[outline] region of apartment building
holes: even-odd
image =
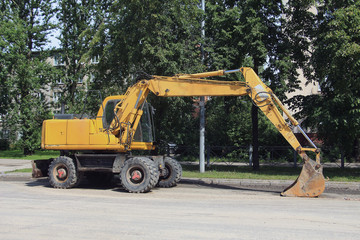
[[[54,84],[51,85],[46,87],[46,98],[48,101],[53,103],[53,114],[57,114],[61,113],[61,105],[60,101],[63,93],[64,81],[63,83],[62,79],[57,79]],[[77,83],[78,87],[83,87],[87,89],[89,84],[95,80],[95,75],[91,73],[87,75],[83,75],[78,78]],[[65,63],[61,58],[60,54],[55,53],[55,54],[47,59],[47,62],[51,64],[54,67],[60,68],[65,67]],[[98,64],[99,62],[99,56],[95,56],[90,59],[89,65],[90,64]]]

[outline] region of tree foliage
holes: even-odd
[[[243,1],[223,1],[213,0],[207,2],[206,26],[208,61],[209,68],[238,68],[242,66],[251,66],[274,91],[281,99],[286,99],[285,92],[294,90],[298,85],[296,67],[291,58],[291,45],[288,37],[285,31],[285,7],[282,2],[278,0],[268,1],[255,1],[251,0]],[[249,140],[251,135],[249,129],[253,128],[253,140],[254,150],[256,151],[258,143],[257,138],[257,109],[249,100],[246,104],[242,101],[236,100],[227,100],[230,98],[222,98],[222,102],[214,105],[214,109],[218,109],[218,106],[223,105],[225,110],[225,114],[229,114],[229,109],[239,109],[234,111],[229,116],[235,116],[233,119],[227,115],[215,116],[211,116],[211,123],[215,125],[213,129],[223,130],[225,136],[232,136],[232,142],[237,143],[236,139],[244,139],[243,145],[250,144]],[[260,128],[267,125],[274,135],[274,128],[265,123],[266,119],[260,116]],[[260,137],[262,145],[268,143],[269,137],[262,133]],[[254,168],[258,168],[258,162],[254,153]],[[212,122],[217,119],[221,122]],[[224,126],[224,122],[230,123]],[[250,106],[253,108],[250,113]],[[252,122],[251,127],[248,122]],[[249,117],[251,112],[252,118]]]
[[[0,114],[6,117],[9,128],[22,134],[20,145],[29,153],[39,146],[41,121],[49,114],[47,100],[41,97],[50,87],[63,93],[62,101],[66,103],[68,112],[81,112],[83,98],[88,90],[100,90],[103,96],[125,93],[127,87],[135,83],[138,76],[147,73],[155,75],[172,75],[180,73],[191,73],[219,69],[234,69],[243,66],[253,67],[281,100],[286,100],[285,94],[298,88],[298,68],[302,69],[309,83],[320,83],[322,94],[308,97],[299,96],[291,100],[295,107],[302,107],[301,117],[306,117],[305,123],[318,131],[326,146],[337,147],[348,155],[357,151],[359,143],[360,107],[360,67],[360,2],[348,0],[289,1],[285,4],[280,0],[262,1],[248,0],[207,0],[205,15],[199,8],[199,0],[181,0],[86,1],[64,0],[56,2],[49,0],[35,0],[17,1],[5,0],[0,3],[1,14],[0,63]],[[218,97],[209,99],[207,105],[207,140],[209,144],[245,145],[251,142],[251,102],[245,98]],[[198,119],[194,117],[194,101],[190,98],[158,98],[150,95],[150,100],[156,108],[156,118],[157,137],[166,141],[189,145],[197,142]],[[259,120],[260,142],[265,145],[280,141],[276,131],[261,114]],[[55,13],[60,34],[61,50],[42,51],[50,30],[55,27],[52,18]],[[48,52],[58,56],[65,65],[54,68],[49,66],[45,60]],[[202,19],[206,20],[205,30],[206,38],[202,40],[199,23]],[[202,63],[200,46],[204,46],[206,57],[205,65]],[[243,80],[239,74],[226,78],[230,80]],[[99,57],[97,64],[90,64],[93,57]],[[90,99],[100,98],[94,93]],[[79,80],[89,81],[79,85]],[[57,84],[60,79],[63,85]]]
[[[53,26],[48,22],[52,15],[51,1],[32,0],[30,1],[2,1],[0,7],[2,9],[0,22],[0,31],[2,35],[0,42],[1,66],[0,73],[3,94],[2,103],[5,123],[5,127],[11,130],[10,138],[16,138],[16,133],[20,134],[20,139],[19,144],[23,149],[25,154],[30,154],[36,149],[40,147],[40,142],[41,124],[43,120],[49,117],[49,110],[44,97],[45,87],[51,77],[52,71],[49,64],[43,61],[45,56],[40,51],[46,42],[46,37],[47,33]]]
[[[309,65],[304,66],[307,76],[310,81],[315,81],[319,82],[321,90],[321,95],[304,97],[299,97],[303,107],[303,116],[307,118],[307,124],[317,130],[326,147],[337,148],[344,154],[348,156],[355,153],[359,157],[358,149],[360,133],[359,129],[360,125],[360,57],[360,3],[356,1],[320,1],[317,10],[317,14],[310,14],[306,17],[302,16],[297,16],[298,21],[309,21],[309,19],[316,20],[317,24],[307,25],[307,30],[303,37],[310,40],[312,51],[310,55],[303,54]]]
[[[201,15],[198,8],[198,1],[190,0],[182,1],[178,0],[166,1],[151,0],[147,1],[117,1],[110,7],[109,15],[102,33],[104,37],[98,39],[100,44],[105,40],[104,55],[98,67],[103,67],[102,75],[98,77],[102,80],[103,86],[114,88],[119,90],[118,94],[125,92],[127,86],[135,83],[138,75],[144,72],[154,75],[173,75],[179,73],[187,73],[196,72],[204,69],[201,65],[199,42],[201,41],[199,28]],[[155,124],[157,131],[157,138],[182,144],[193,144],[194,127],[197,122],[192,116],[193,102],[190,98],[158,98],[150,97],[151,102],[157,110],[156,113]]]
[[[98,59],[100,55],[99,52],[92,50],[95,48],[94,43],[96,40],[96,33],[103,23],[105,15],[104,10],[108,5],[108,1],[95,1],[97,0],[87,1],[62,0],[59,3],[57,11],[58,28],[60,31],[60,49],[54,52],[54,55],[59,58],[62,64],[58,69],[58,78],[53,80],[53,87],[60,88],[59,90],[62,94],[62,101],[66,106],[68,112],[79,113],[83,110],[83,104],[87,89],[87,85],[93,81],[95,68],[92,63],[94,57]],[[62,86],[56,83],[61,80]]]

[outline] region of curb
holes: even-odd
[[[219,185],[235,187],[244,187],[249,188],[253,187],[264,188],[285,188],[292,184],[295,181],[289,180],[269,180],[247,179],[221,179],[199,178],[201,179],[195,178],[182,178],[181,183],[189,184],[208,185]],[[358,191],[360,195],[360,182],[332,182],[328,181],[325,185],[325,190],[333,190]]]

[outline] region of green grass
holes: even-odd
[[[32,171],[32,169],[30,168],[26,168],[24,169],[20,169],[12,171],[9,172],[13,173],[31,173]]]
[[[47,150],[43,151],[41,150],[35,151],[35,154],[26,156],[24,156],[23,152],[20,150],[3,150],[5,151],[0,151],[0,160],[1,158],[6,159],[15,159],[34,160],[45,159],[54,158],[58,156],[59,156],[59,151],[53,151]]]
[[[210,178],[243,179],[252,179],[275,180],[295,180],[299,175],[301,171],[301,168],[284,167],[276,166],[261,166],[260,171],[253,171],[251,167],[245,166],[212,166],[203,173],[199,173],[199,167],[192,165],[183,165],[183,176],[191,178]],[[331,181],[356,182],[360,182],[360,168],[349,168],[345,169],[335,168],[325,168],[323,172],[326,179],[327,177]]]

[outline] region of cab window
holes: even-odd
[[[114,110],[115,106],[119,103],[120,100],[110,100],[106,103],[105,108],[103,115],[103,128],[109,128],[111,123],[115,116]]]

